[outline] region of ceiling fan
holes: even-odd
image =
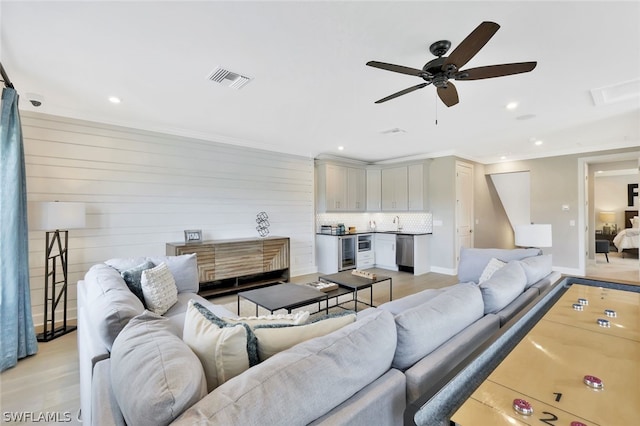
[[[477,80],[504,76],[532,71],[536,67],[537,62],[514,63],[486,66],[461,70],[464,65],[479,52],[500,27],[497,23],[484,21],[461,42],[459,46],[453,50],[449,56],[444,56],[451,46],[451,42],[447,40],[437,41],[430,46],[430,52],[437,57],[425,64],[423,68],[419,69],[370,60],[366,65],[373,67],[404,74],[416,76],[422,78],[425,82],[405,89],[381,99],[374,103],[382,103],[422,88],[432,83],[437,89],[437,93],[444,104],[450,107],[459,102],[457,90],[450,80]]]

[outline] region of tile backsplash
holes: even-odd
[[[321,225],[332,225],[341,223],[344,224],[346,229],[350,227],[355,226],[358,232],[370,230],[369,221],[375,221],[376,225],[376,230],[383,231],[392,231],[396,230],[396,224],[392,222],[397,215],[400,219],[400,224],[403,230],[409,232],[432,232],[433,223],[432,218],[432,214],[427,212],[413,213],[408,212],[390,213],[384,213],[378,212],[374,213],[316,213],[316,231],[319,232]]]

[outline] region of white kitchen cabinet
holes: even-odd
[[[335,164],[324,163],[316,165],[316,196],[317,210],[320,212],[332,212],[365,211],[366,207],[366,181],[364,168],[349,167]]]
[[[380,211],[382,207],[381,204],[381,169],[366,169],[366,207],[367,211]]]
[[[362,252],[358,252],[357,259],[357,269],[366,269],[371,268],[375,266],[375,256],[373,250],[369,250]]]
[[[375,235],[374,254],[376,267],[397,271],[398,269],[396,262],[396,238],[395,234],[376,233]]]
[[[423,211],[427,210],[427,180],[428,172],[423,164],[416,164],[407,166],[408,184],[408,211]]]
[[[365,201],[366,193],[366,171],[363,169],[348,167],[347,170],[347,209],[350,211],[357,211],[364,212],[366,209],[366,199]]]
[[[405,165],[400,167],[396,167],[383,169],[381,173],[381,202],[383,211],[406,211],[408,208],[408,169]]]
[[[339,241],[338,237],[329,235],[316,235],[316,250],[315,254],[316,260],[316,264],[318,268],[318,272],[324,274],[330,274],[337,273],[339,269]]]
[[[422,275],[430,272],[431,268],[430,243],[431,235],[414,235],[414,276]]]

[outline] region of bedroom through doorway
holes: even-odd
[[[595,278],[610,278],[627,281],[640,282],[640,260],[638,256],[638,248],[640,244],[640,220],[632,221],[637,216],[640,203],[638,196],[638,185],[639,179],[638,166],[639,162],[637,158],[627,160],[595,162],[589,164],[589,176],[592,176],[591,205],[590,219],[592,218],[593,245],[587,262],[586,275]]]

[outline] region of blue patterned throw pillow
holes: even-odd
[[[153,268],[157,265],[150,261],[146,261],[146,262],[129,269],[121,271],[121,275],[131,292],[139,298],[145,308],[147,307],[142,290],[141,280],[143,271]]]

